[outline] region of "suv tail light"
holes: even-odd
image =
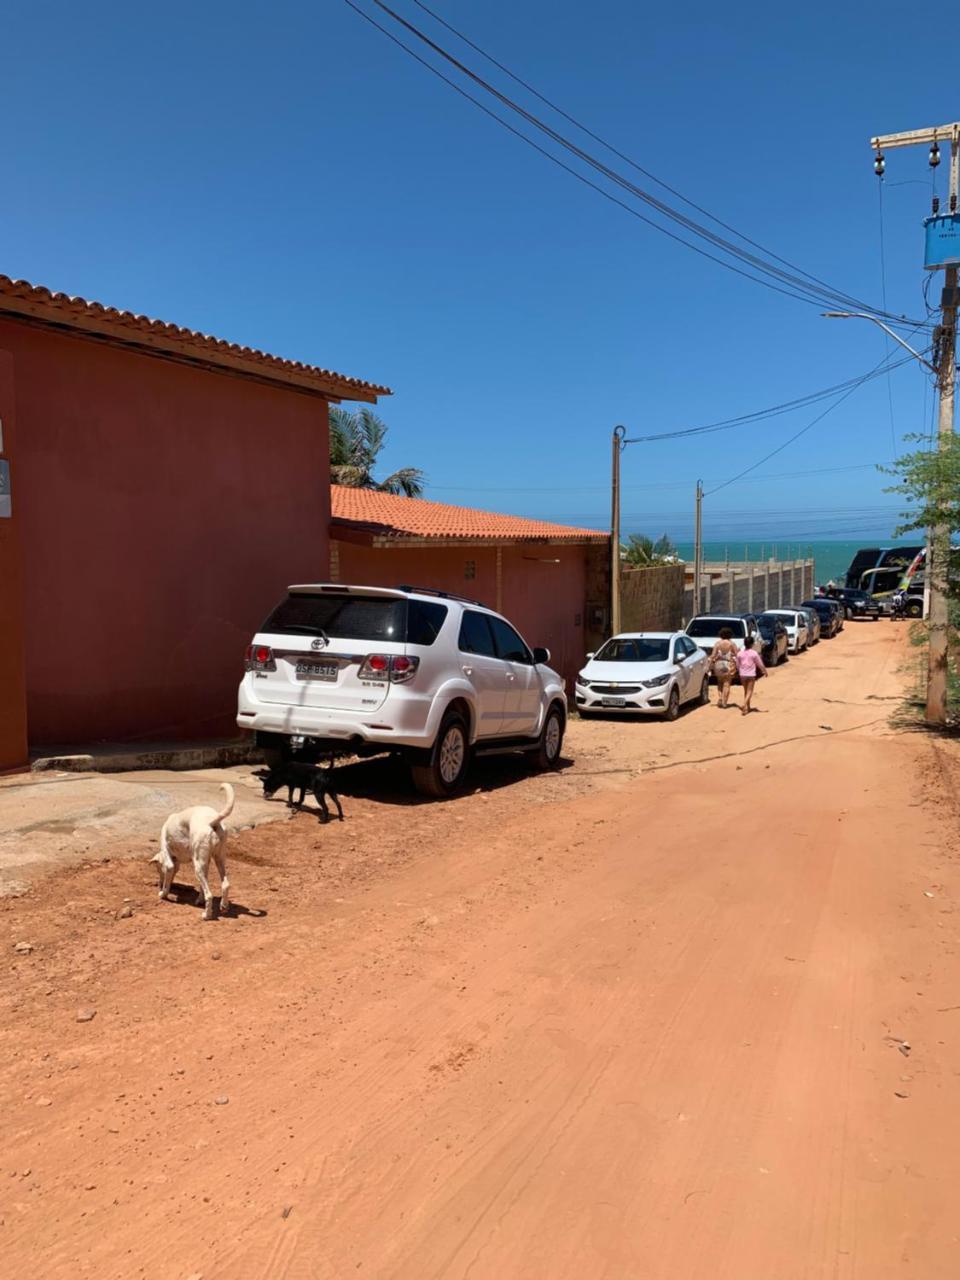
[[[393,655],[371,654],[364,660],[359,672],[359,679],[387,680],[393,683],[407,683],[413,678],[419,666],[419,658],[402,655]]]
[[[276,671],[276,662],[272,649],[268,646],[250,644],[245,651],[245,670],[250,671]]]

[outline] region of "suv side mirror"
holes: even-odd
[[[550,662],[550,649],[543,647],[535,647],[533,650],[533,660],[535,665],[546,664]],[[587,655],[588,658],[593,655]]]

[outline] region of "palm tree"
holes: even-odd
[[[331,478],[333,483],[349,487],[366,488],[408,497],[422,497],[425,485],[425,477],[423,471],[414,467],[401,468],[379,482],[374,478],[373,469],[385,443],[388,427],[372,410],[364,406],[352,411],[332,405],[329,414]]]
[[[676,549],[666,534],[655,541],[647,535],[630,535],[629,542],[622,551],[622,558],[633,567],[641,567],[669,562],[676,560]]]

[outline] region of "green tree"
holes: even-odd
[[[633,534],[623,549],[623,557],[627,563],[634,567],[643,567],[664,563],[676,557],[676,548],[666,534],[655,541],[648,536]]]
[[[425,475],[421,469],[410,467],[402,468],[378,481],[373,474],[379,454],[383,450],[388,427],[372,410],[365,406],[353,411],[332,405],[329,414],[331,479],[333,483],[349,487],[366,488],[409,497],[422,497],[425,485]]]
[[[898,483],[888,487],[885,492],[896,494],[906,499],[909,509],[901,514],[901,523],[894,533],[894,537],[941,526],[948,530],[952,538],[960,529],[960,437],[950,435],[942,448],[917,450],[897,459],[891,468],[881,468],[886,474],[898,476]],[[946,584],[949,596],[960,601],[960,581],[952,572]],[[917,442],[926,438],[912,435],[906,438]]]

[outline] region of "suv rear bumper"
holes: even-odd
[[[237,725],[243,729],[287,736],[300,736],[340,743],[359,742],[389,746],[431,747],[438,727],[432,723],[430,714],[436,705],[430,697],[410,696],[396,697],[397,690],[391,690],[389,714],[383,707],[383,719],[376,712],[338,711],[333,709],[266,703],[251,698],[242,684],[238,701]]]

